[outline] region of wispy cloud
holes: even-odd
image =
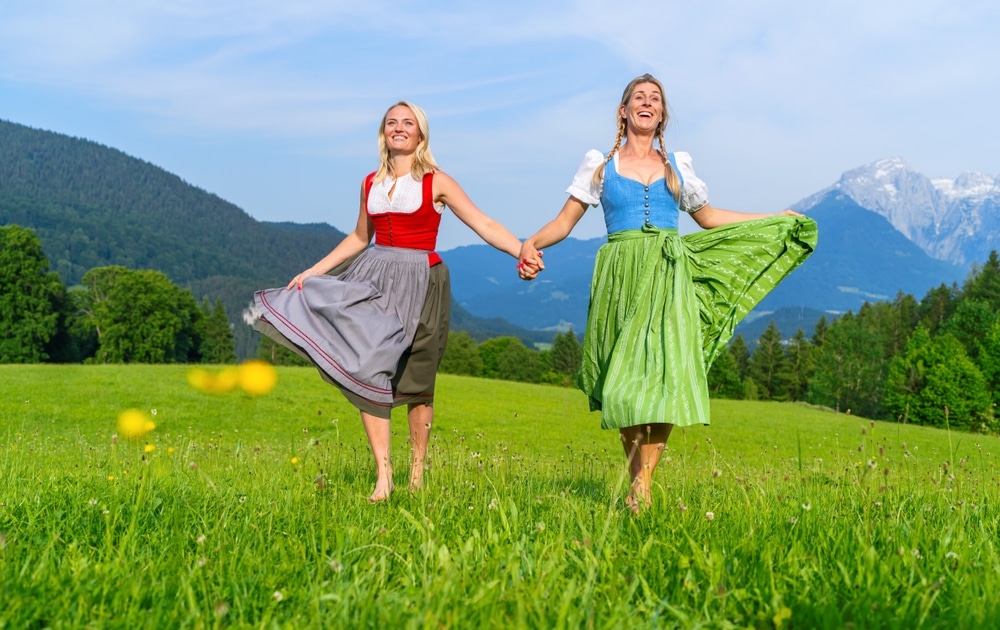
[[[495,3],[339,2],[241,0],[57,1],[0,5],[0,81],[5,92],[41,88],[69,99],[79,96],[94,122],[126,115],[141,122],[129,130],[130,147],[142,157],[162,156],[163,165],[265,218],[281,212],[282,189],[295,188],[302,221],[319,219],[306,208],[329,206],[329,181],[311,188],[302,181],[303,160],[320,160],[331,181],[357,179],[359,157],[371,152],[377,122],[386,106],[400,98],[413,99],[430,112],[436,152],[485,206],[530,205],[531,210],[512,210],[511,222],[522,235],[538,226],[540,207],[556,210],[565,184],[586,148],[608,148],[613,137],[613,112],[623,85],[633,76],[649,70],[665,81],[675,117],[668,141],[693,153],[719,204],[747,210],[777,209],[828,185],[840,172],[886,155],[902,155],[929,174],[954,176],[960,170],[1000,171],[1000,160],[980,140],[1000,135],[993,108],[1000,84],[1000,48],[994,36],[1000,26],[1000,7],[991,2],[845,0],[840,3],[633,0],[625,4],[594,0]],[[177,134],[214,147],[199,159],[163,146],[164,139]],[[32,122],[59,131],[58,116]],[[278,151],[285,160],[264,159]]]

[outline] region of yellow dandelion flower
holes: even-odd
[[[773,616],[772,620],[776,628],[780,628],[786,620],[792,618],[792,611],[786,606],[784,606]]]
[[[118,416],[117,423],[118,433],[130,440],[136,440],[140,439],[156,427],[155,425],[144,412],[134,409],[127,409]]]
[[[200,368],[192,368],[187,371],[186,378],[189,384],[200,391],[207,391],[211,387],[209,382],[213,377],[207,370]]]
[[[146,444],[144,448],[144,452],[146,453],[150,453],[155,450],[155,445],[151,444]]]
[[[168,447],[167,452],[167,454],[173,454],[175,449],[172,447]]]
[[[114,475],[108,475],[107,480],[110,481],[114,481],[115,478]]]
[[[264,395],[272,391],[277,382],[277,372],[271,364],[261,360],[253,359],[240,364],[238,371],[238,382],[240,387],[250,395]]]
[[[297,457],[292,457],[290,461],[291,464],[295,465],[299,463],[299,458]]]
[[[218,393],[225,393],[233,390],[239,384],[239,373],[236,367],[232,366],[227,366],[215,375],[215,388]]]
[[[216,373],[197,367],[189,369],[187,373],[187,380],[190,385],[203,392],[213,394],[219,394],[229,392],[236,386],[238,375],[235,367],[230,366]]]

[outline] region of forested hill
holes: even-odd
[[[90,268],[112,264],[160,270],[177,283],[186,284],[216,276],[253,279],[270,284],[283,282],[330,250],[344,235],[332,227],[326,230],[290,230],[256,221],[235,205],[190,184],[159,167],[97,143],[0,121],[0,223],[13,223],[36,229],[52,266],[68,285],[76,284]]]

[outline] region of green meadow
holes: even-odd
[[[573,389],[440,375],[425,490],[409,494],[405,414],[393,415],[396,492],[387,503],[368,504],[375,471],[357,413],[310,368],[280,368],[278,385],[268,396],[200,393],[187,384],[185,366],[3,366],[0,376],[0,628],[326,628],[359,627],[426,628],[923,628],[995,627],[1000,621],[998,438],[879,422],[792,403],[713,401],[713,425],[675,429],[655,479],[654,506],[637,516],[625,509],[624,453],[615,433],[601,431],[582,394]],[[116,417],[129,407],[149,413],[157,428],[135,443],[116,435]]]

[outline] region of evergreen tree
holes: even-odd
[[[742,334],[737,334],[730,344],[728,349],[733,358],[736,368],[738,377],[741,381],[747,378],[749,365],[750,354],[745,340]]]
[[[829,324],[827,320],[826,315],[822,315],[815,325],[813,334],[811,341],[813,348],[817,349],[821,348],[825,341]]]
[[[59,303],[64,299],[65,289],[57,273],[49,270],[49,264],[39,240],[33,231],[16,225],[0,226],[0,331],[0,363],[32,363],[45,361],[49,357],[45,345],[56,335],[59,319]]]
[[[880,417],[883,412],[881,405],[884,389],[886,362],[882,340],[870,327],[862,325],[860,318],[849,312],[839,317],[828,329],[823,345],[814,351],[815,371],[808,388],[807,401],[843,411],[850,410],[865,417]]]
[[[887,322],[885,328],[886,358],[890,359],[904,352],[910,337],[917,326],[920,318],[919,313],[920,305],[913,296],[899,291],[891,306],[891,312],[887,314]]]
[[[199,351],[203,363],[214,364],[232,364],[236,362],[235,343],[232,327],[221,299],[216,299],[214,308],[210,308],[207,298],[202,305],[202,316],[199,320],[198,330],[201,338],[201,343]]]
[[[893,302],[865,303],[856,315],[849,313],[837,319],[825,330],[823,343],[813,349],[814,371],[805,397],[808,401],[844,410],[849,409],[859,415],[876,418],[885,416],[884,399],[889,362],[905,348],[917,320],[919,307],[913,297],[900,292]]]
[[[475,342],[469,334],[464,332],[450,332],[446,349],[439,370],[444,373],[471,376],[480,376],[483,371],[483,362]]]
[[[564,333],[557,333],[554,339],[550,353],[550,360],[553,370],[558,373],[572,375],[576,374],[580,368],[582,360],[582,346],[571,328]]]
[[[949,333],[932,338],[921,327],[912,337],[904,355],[896,358],[891,365],[886,398],[886,407],[891,413],[908,421],[943,428],[958,428],[985,431],[995,429],[992,402],[982,374],[965,352],[962,344]]]
[[[727,350],[720,353],[709,370],[707,377],[710,396],[714,398],[727,399],[742,399],[744,394],[744,387],[738,373],[737,365],[732,353]]]
[[[783,368],[784,358],[784,353],[780,331],[773,319],[759,339],[757,348],[750,357],[748,371],[758,389],[760,398],[764,400],[779,399],[784,395],[779,375]]]
[[[985,337],[978,356],[976,362],[986,382],[987,391],[991,394],[995,410],[1000,403],[1000,318],[993,323],[990,330]]]
[[[812,348],[801,327],[792,338],[786,349],[783,363],[778,375],[780,386],[781,395],[778,400],[805,401],[809,381],[813,371]]]
[[[969,357],[975,360],[978,356],[983,343],[997,320],[997,314],[984,299],[963,298],[959,300],[953,314],[940,326],[940,333],[951,334],[963,345]]]
[[[950,316],[955,309],[958,290],[955,286],[949,287],[943,284],[930,290],[921,301],[918,309],[919,323],[932,335],[936,333],[938,329]]]
[[[930,336],[926,328],[920,326],[911,337],[906,353],[895,358],[891,366],[887,386],[886,406],[889,413],[895,415],[896,419],[905,423],[910,421],[910,405],[912,400],[922,389],[926,382],[926,366],[921,355],[930,344]]]
[[[993,312],[1000,311],[1000,260],[996,250],[992,250],[986,263],[972,273],[963,287],[962,297],[971,300],[977,300],[985,302]]]

